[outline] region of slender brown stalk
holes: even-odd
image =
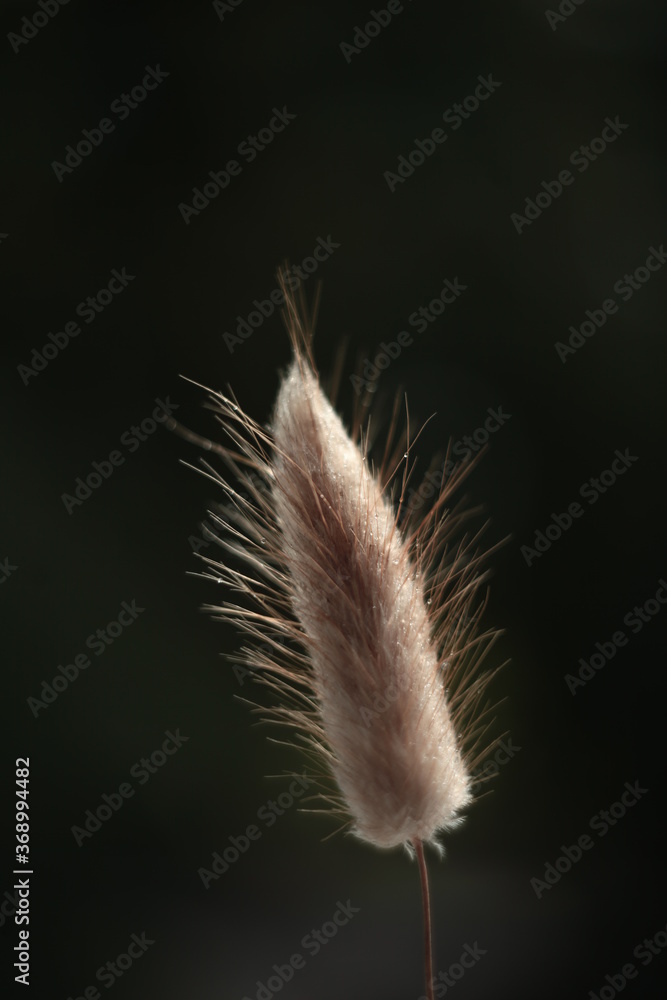
[[[428,875],[422,841],[416,838],[413,843],[416,853],[420,876],[422,892],[424,936],[424,963],[427,1000],[434,1000],[433,977],[432,936]]]

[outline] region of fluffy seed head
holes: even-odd
[[[445,511],[445,502],[458,477],[453,477],[430,512],[418,525],[409,515],[401,524],[389,488],[396,466],[375,473],[368,462],[364,434],[349,435],[322,390],[310,353],[310,329],[284,285],[294,358],[281,383],[270,430],[264,430],[221,393],[212,396],[221,423],[235,447],[217,448],[248,494],[245,498],[209,469],[233,499],[233,514],[216,518],[222,530],[218,540],[230,557],[220,562],[208,559],[210,575],[244,593],[252,606],[229,601],[210,609],[219,617],[233,622],[255,640],[242,654],[256,679],[274,689],[280,699],[270,712],[273,719],[288,724],[323,761],[339,792],[321,797],[345,817],[358,837],[383,848],[422,841],[434,843],[437,833],[455,825],[472,798],[471,768],[479,729],[479,701],[488,676],[473,674],[493,635],[477,635],[479,572],[474,538],[451,553],[447,539],[460,516]],[[409,447],[404,459],[401,504],[407,481]]]

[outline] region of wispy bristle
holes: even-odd
[[[241,596],[211,609],[217,616],[235,623],[255,641],[243,654],[255,677],[277,693],[272,718],[293,728],[323,761],[339,788],[337,807],[360,838],[381,847],[435,841],[437,833],[455,825],[472,798],[470,768],[484,724],[480,701],[487,678],[475,671],[492,636],[478,634],[480,571],[474,538],[451,553],[447,542],[462,516],[445,510],[455,476],[426,519],[416,526],[410,516],[401,527],[387,487],[387,469],[375,476],[358,442],[350,437],[321,389],[311,353],[312,324],[283,285],[294,358],[280,385],[270,430],[263,430],[229,398],[214,393],[219,419],[231,443],[218,449],[250,498],[245,498],[216,476],[234,502],[235,512],[221,521],[220,543],[231,558],[209,562],[211,576],[223,580]]]

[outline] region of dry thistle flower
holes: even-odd
[[[321,794],[328,810],[340,812],[356,836],[382,849],[403,845],[417,852],[424,896],[427,989],[431,991],[430,921],[423,842],[438,847],[437,834],[460,823],[460,813],[473,800],[471,772],[484,726],[480,702],[488,676],[476,672],[494,634],[478,634],[480,572],[476,538],[462,541],[452,554],[448,542],[462,515],[444,508],[463,473],[452,475],[430,512],[420,521],[403,510],[411,446],[407,434],[399,438],[392,457],[389,443],[380,470],[375,474],[367,458],[368,436],[358,427],[351,438],[320,387],[311,351],[312,325],[281,279],[294,358],[280,386],[270,431],[258,426],[231,398],[212,392],[210,399],[231,446],[198,441],[221,455],[247,495],[243,496],[206,462],[207,474],[221,484],[232,501],[232,515],[211,514],[221,532],[216,539],[229,556],[223,562],[202,556],[210,567],[203,575],[225,583],[249,601],[244,605],[229,601],[208,608],[218,618],[233,623],[255,641],[242,654],[255,679],[278,695],[278,704],[268,710],[268,717],[288,726],[321,762],[337,787]],[[390,491],[393,482],[401,487],[396,510]],[[399,406],[395,407],[389,441],[394,435]]]

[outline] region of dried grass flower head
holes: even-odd
[[[209,607],[214,616],[233,623],[253,640],[240,656],[258,682],[271,688],[276,698],[267,716],[286,725],[320,762],[321,800],[360,838],[381,848],[438,844],[438,834],[457,824],[473,797],[473,769],[486,721],[481,701],[489,675],[477,670],[495,634],[478,632],[482,604],[479,535],[450,544],[464,517],[447,504],[465,469],[448,478],[431,510],[421,518],[404,503],[413,443],[395,431],[401,404],[396,406],[384,458],[376,472],[368,459],[368,432],[359,418],[350,436],[321,388],[311,350],[313,321],[280,276],[294,358],[281,382],[270,428],[264,430],[230,397],[214,392],[210,398],[228,442],[212,448],[223,456],[233,482],[204,463],[232,502],[214,516],[223,559],[204,558],[208,566],[205,573],[240,596]]]
[[[425,516],[404,501],[412,463],[409,429],[396,433],[401,401],[397,399],[383,457],[376,471],[369,459],[369,430],[363,430],[363,405],[350,435],[321,388],[311,350],[314,315],[308,318],[303,302],[297,303],[281,273],[286,321],[294,358],[281,381],[270,427],[265,429],[244,412],[231,395],[209,394],[227,441],[222,445],[182,432],[224,458],[231,481],[205,461],[206,474],[223,487],[229,502],[212,516],[223,558],[202,557],[208,565],[203,575],[227,586],[230,594],[221,605],[208,606],[213,615],[238,627],[251,641],[237,657],[273,695],[273,705],[254,709],[289,729],[292,740],[306,749],[317,763],[322,811],[341,814],[344,825],[361,839],[382,849],[403,846],[418,859],[423,901],[426,1000],[434,999],[430,906],[424,843],[440,848],[438,834],[457,825],[473,797],[473,768],[490,747],[485,737],[489,707],[481,704],[490,674],[479,669],[497,633],[479,631],[484,576],[478,536],[460,536],[465,514],[448,504],[467,468],[463,465],[443,483],[438,498]]]

